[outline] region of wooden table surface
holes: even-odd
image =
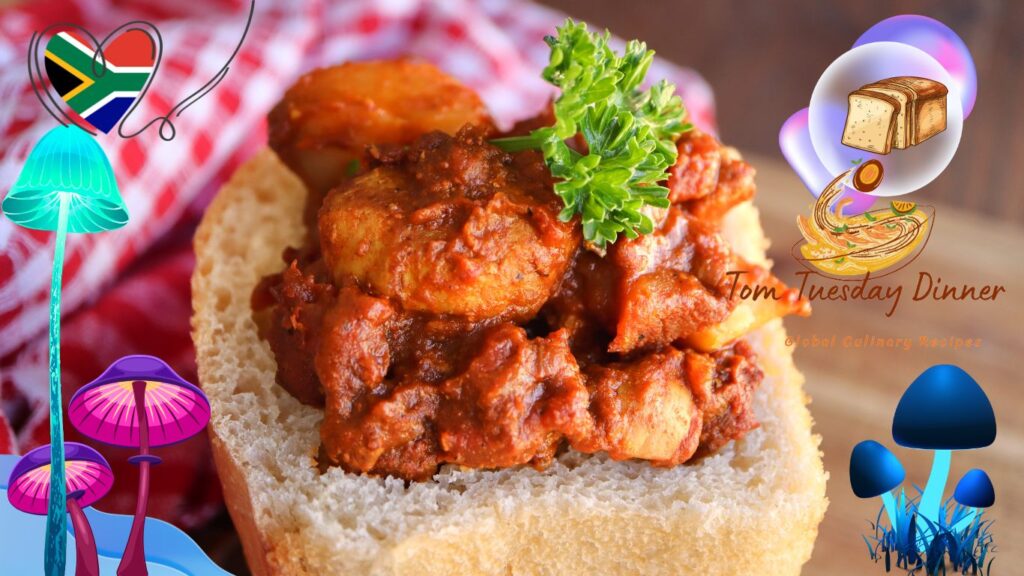
[[[993,570],[995,575],[1024,574],[1024,415],[1021,410],[1024,390],[1016,365],[1024,353],[1024,228],[1018,225],[1000,224],[955,208],[937,205],[933,233],[921,256],[906,268],[878,283],[904,286],[904,296],[892,318],[884,317],[889,305],[860,302],[817,302],[812,317],[786,320],[787,329],[793,336],[837,336],[837,349],[797,349],[795,360],[806,376],[817,433],[821,434],[826,468],[831,476],[828,486],[829,506],[812,559],[804,574],[833,576],[883,574],[882,568],[872,566],[860,536],[878,511],[879,499],[859,500],[852,493],[848,479],[848,459],[854,444],[871,438],[888,445],[906,466],[909,481],[924,487],[930,467],[930,453],[896,447],[891,439],[892,414],[904,389],[926,367],[940,363],[955,363],[969,372],[984,387],[997,414],[998,436],[989,448],[954,453],[947,497],[964,471],[981,467],[989,473],[996,488],[996,504],[990,511],[997,550]],[[796,213],[806,213],[812,198],[781,158],[750,157],[758,169],[758,200],[764,226],[773,243],[771,252],[779,277],[791,282],[800,268],[788,251],[800,237],[795,225]],[[993,302],[909,301],[920,271],[926,271],[950,284],[1000,284],[1007,290]],[[909,351],[885,349],[858,350],[842,348],[842,337],[867,335],[912,338],[916,343]],[[918,348],[918,337],[981,339],[980,347],[968,350]],[[911,196],[914,201],[927,204],[927,188]]]

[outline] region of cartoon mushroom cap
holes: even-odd
[[[991,403],[978,383],[964,370],[954,365],[935,365],[924,371],[906,390],[897,406],[892,427],[893,438],[899,445],[910,448],[934,450],[955,450],[981,448],[990,445],[996,437],[996,420]]]
[[[854,493],[860,498],[872,498],[888,492],[902,483],[905,478],[905,470],[896,456],[883,445],[873,440],[861,441],[855,446],[851,454],[850,465],[850,480]]]
[[[114,477],[108,462],[97,451],[83,444],[65,442],[65,459],[66,485],[69,498],[77,498],[80,507],[87,507],[102,498],[113,487]],[[44,445],[25,454],[16,464],[12,470],[9,481],[8,498],[11,504],[17,509],[30,514],[47,515],[50,486],[50,445]]]
[[[68,411],[69,420],[81,433],[100,442],[123,447],[140,447],[139,421],[133,383],[145,382],[145,404],[149,446],[157,447],[172,444],[188,439],[204,429],[210,417],[210,405],[204,393],[197,387],[181,378],[174,370],[159,358],[145,355],[124,356],[114,362],[98,378],[79,389],[70,400]]]
[[[961,479],[957,485],[954,494],[955,501],[965,506],[977,508],[987,508],[992,506],[995,500],[994,487],[987,473],[980,469],[970,469]]]
[[[66,231],[74,233],[91,233],[113,230],[124,226],[129,219],[126,207],[119,193],[117,183],[109,161],[97,141],[78,126],[57,126],[42,137],[31,151],[18,179],[2,203],[2,211],[15,223],[30,229],[57,231],[62,194],[69,199]]]

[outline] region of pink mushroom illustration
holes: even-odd
[[[67,508],[75,534],[76,544],[76,576],[98,576],[100,572],[95,540],[83,508],[91,505],[103,497],[112,488],[114,476],[108,463],[99,453],[85,445],[66,441],[64,445],[65,455],[65,481],[67,493]],[[13,507],[28,514],[47,515],[50,491],[50,445],[44,445],[25,454],[16,464],[11,473],[8,490],[8,499]]]
[[[139,452],[128,461],[139,466],[139,487],[136,508],[128,541],[117,571],[119,575],[135,576],[147,574],[144,545],[144,527],[148,500],[150,467],[161,462],[160,458],[150,453],[150,449],[183,441],[202,431],[210,418],[210,407],[207,398],[199,388],[181,378],[174,370],[159,358],[143,355],[131,355],[115,361],[98,378],[82,387],[73,395],[68,408],[69,421],[79,432],[99,442],[122,447],[138,448]]]

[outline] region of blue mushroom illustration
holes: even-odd
[[[865,440],[856,445],[851,454],[849,475],[852,488],[856,496],[866,499],[881,496],[891,526],[897,526],[896,511],[896,503],[891,491],[905,480],[905,470],[896,456],[883,445],[873,440]]]
[[[970,525],[978,513],[978,509],[984,509],[993,506],[995,501],[995,494],[993,485],[987,473],[979,469],[973,469],[966,472],[957,485],[954,494],[954,500],[959,504],[969,508],[968,512],[958,524],[958,526]]]
[[[963,476],[956,487],[954,494],[955,501],[967,507],[980,508],[989,508],[994,504],[995,498],[994,487],[987,473],[979,469],[972,469]]]
[[[996,421],[991,403],[978,383],[965,370],[953,365],[935,365],[924,371],[907,389],[898,404],[893,421],[892,434],[897,444],[909,448],[934,451],[932,468],[918,505],[918,515],[937,525],[948,478],[952,451],[981,448],[992,444],[996,436]]]

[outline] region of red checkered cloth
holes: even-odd
[[[69,236],[64,272],[62,365],[65,400],[112,361],[125,354],[146,353],[165,358],[185,377],[195,381],[194,355],[189,337],[191,252],[189,240],[198,218],[215,191],[242,161],[265,144],[264,115],[302,71],[343,61],[411,55],[432,61],[480,92],[499,124],[508,125],[541,109],[553,91],[538,75],[549,54],[541,39],[565,19],[564,15],[526,1],[408,0],[329,2],[322,0],[258,0],[250,33],[224,81],[209,96],[188,108],[176,121],[177,139],[162,142],[155,129],[128,141],[113,134],[97,136],[112,162],[132,220],[124,229],[107,233]],[[217,73],[241,36],[248,0],[35,0],[0,13],[0,192],[11,188],[32,145],[55,124],[33,95],[25,64],[31,34],[59,21],[80,24],[100,37],[123,23],[141,18],[157,24],[163,38],[163,59],[149,92],[126,122],[127,132],[162,114]],[[48,441],[46,323],[53,234],[23,229],[0,217],[0,451],[5,450],[6,413],[23,451]],[[165,462],[153,481],[150,514],[188,526],[217,510],[218,498],[205,437],[160,450]],[[714,130],[713,101],[708,85],[693,72],[656,59],[651,76],[675,81],[696,125]],[[122,480],[99,508],[130,513],[135,486]],[[120,478],[133,478],[131,468],[125,467],[126,450],[104,449]]]

